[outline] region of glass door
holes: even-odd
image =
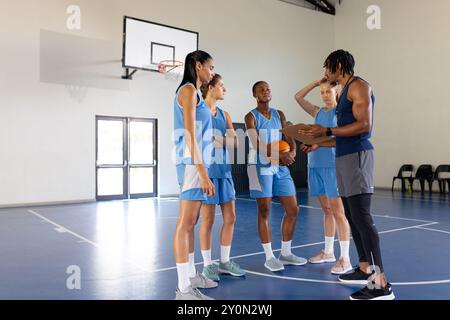
[[[105,200],[124,199],[128,198],[127,167],[127,142],[126,120],[119,118],[97,117],[97,146],[96,150],[97,158],[96,164],[97,196],[97,200]]]
[[[154,197],[157,196],[157,121],[154,119],[143,119],[96,116],[96,130],[97,134],[96,149],[96,196],[97,200],[116,200],[134,198]]]
[[[157,187],[157,165],[156,152],[157,148],[156,131],[156,120],[150,119],[129,119],[129,188],[130,198],[134,198],[153,197],[157,195],[156,185]]]

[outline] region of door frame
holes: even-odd
[[[150,198],[158,196],[158,167],[159,163],[158,146],[158,119],[154,118],[132,117],[108,116],[100,115],[96,115],[95,120],[95,196],[97,201],[121,200],[142,198],[146,197]],[[98,153],[98,120],[104,120],[121,121],[124,123],[123,130],[123,161],[122,165],[97,165]],[[153,122],[154,126],[153,145],[153,152],[155,160],[154,164],[150,165],[146,165],[130,166],[128,161],[129,157],[129,144],[130,144],[128,132],[129,132],[129,125],[130,121],[134,121]],[[123,168],[123,194],[121,195],[98,196],[98,169],[102,168]],[[130,178],[129,175],[129,169],[132,167],[151,167],[154,169],[153,180],[154,188],[152,193],[134,194],[130,196],[129,189]]]
[[[158,155],[158,122],[156,118],[129,117],[127,120],[127,129],[129,129],[129,124],[131,121],[138,122],[152,122],[154,127],[153,141],[153,145],[154,163],[150,165],[141,165],[143,164],[132,165],[128,163],[127,168],[128,166],[128,171],[132,168],[153,168],[153,184],[154,188],[153,189],[153,193],[129,194],[129,199],[148,198],[158,197],[158,164],[159,160]],[[130,151],[128,146],[128,152],[127,156],[129,159],[129,153]],[[129,146],[129,139],[127,143]]]

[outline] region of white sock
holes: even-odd
[[[291,246],[292,240],[290,241],[282,241],[282,243],[281,254],[286,257],[292,255],[291,248]]]
[[[271,259],[275,257],[272,250],[271,243],[272,242],[268,242],[270,243],[262,244],[266,257],[266,261]]]
[[[190,253],[189,256],[189,276],[190,278],[194,278],[196,275],[196,271],[194,259],[194,253]]]
[[[189,286],[191,285],[189,277],[189,270],[190,266],[189,263],[179,263],[181,264],[176,263],[178,278],[178,289],[183,293],[187,293],[188,291]]]
[[[206,267],[210,265],[212,265],[211,250],[211,249],[207,250],[201,250],[202,256],[203,257],[204,267]]]
[[[325,237],[325,250],[324,250],[326,254],[330,254],[334,253],[334,237]]]
[[[231,246],[222,246],[221,244],[221,256],[220,261],[221,263],[225,263],[229,262],[230,258],[230,256]]]
[[[340,241],[340,247],[341,257],[345,258],[348,261],[350,261],[349,255],[349,251],[350,241]]]

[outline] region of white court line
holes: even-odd
[[[28,210],[28,212],[40,218],[53,225],[59,229],[64,230],[68,233],[79,239],[80,239],[84,242],[88,243],[99,249],[109,250],[107,247],[99,245],[99,244],[82,236],[75,232],[47,218],[32,210]],[[176,266],[150,270],[143,267],[132,260],[125,258],[125,260],[129,262],[138,268],[147,273],[154,273],[172,270],[176,269]],[[425,224],[396,229],[379,232],[379,234],[394,232],[399,231],[406,230],[419,227],[431,225],[437,223],[429,223]],[[264,254],[264,251],[236,256],[231,257],[231,259],[235,259],[252,256]],[[317,245],[324,244],[323,240],[322,242],[318,242],[301,245],[292,247],[293,249],[313,246]],[[280,249],[272,250],[275,252],[281,251],[281,247]],[[195,265],[204,264],[200,262]]]
[[[317,279],[299,278],[283,276],[278,276],[278,275],[256,272],[255,271],[245,270],[247,273],[265,277],[281,279],[294,281],[309,282],[317,283],[336,284],[344,285],[345,284],[339,281],[323,280]],[[426,281],[408,282],[392,282],[391,284],[394,286],[402,286],[423,285],[427,285],[446,284],[450,283],[450,278],[445,280]],[[439,230],[438,229],[424,228],[425,226],[430,225],[439,224],[437,223],[431,223],[427,224],[397,229],[383,231],[378,234],[384,234],[399,231],[411,229],[421,229],[433,231],[442,232],[450,235],[450,232]],[[298,246],[294,248],[302,247],[303,246]]]
[[[339,281],[325,280],[313,279],[303,278],[299,278],[283,276],[278,276],[278,275],[262,273],[248,270],[245,270],[247,273],[265,277],[295,281],[330,284],[336,284],[345,285],[344,283]],[[428,285],[445,284],[450,283],[450,279],[445,280],[428,281],[412,282],[392,282],[391,285],[396,286],[401,286],[424,285]]]
[[[391,232],[402,231],[412,229],[418,228],[419,227],[423,227],[431,225],[435,225],[439,223],[437,222],[432,222],[424,224],[421,225],[413,226],[402,228],[394,229],[385,231],[377,232],[380,234],[393,233]]]
[[[75,237],[79,239],[78,243],[88,243],[97,248],[97,249],[112,250],[106,246],[102,246],[95,242],[86,238],[71,230],[41,215],[33,210],[26,210],[30,213],[51,224],[56,227],[55,230],[61,230],[57,232],[64,233],[68,233]],[[146,273],[153,273],[167,271],[172,270],[177,268],[175,267],[170,267],[153,270],[146,269],[134,261],[127,258],[123,258],[128,262],[142,271]],[[199,264],[204,264],[202,263],[196,263]]]
[[[312,279],[304,278],[299,278],[284,276],[280,276],[272,274],[263,273],[247,270],[245,270],[246,272],[247,273],[260,276],[272,278],[288,280],[294,281],[309,282],[317,283],[336,284],[340,284],[342,285],[343,283],[339,281],[325,280]]]
[[[429,223],[437,223],[439,222],[416,219],[408,218],[397,217],[386,215],[371,214],[375,217],[387,218],[397,220],[401,220],[418,222]],[[305,208],[322,211],[322,208],[318,207],[308,206],[303,205],[299,205],[300,208]],[[246,201],[256,202],[257,201],[253,199],[237,198],[237,200],[241,200]],[[271,202],[274,204],[278,205],[282,205],[281,203],[275,202]]]
[[[161,220],[177,219],[180,217],[177,216],[175,217],[156,217],[156,219]],[[218,216],[222,216],[222,213],[219,213],[214,215],[217,217]],[[201,219],[201,214],[200,217]]]
[[[442,201],[435,199],[427,199],[415,197],[403,198],[396,197],[392,196],[392,197],[374,194],[373,197],[382,199],[401,200],[415,201],[424,202],[428,202],[450,204],[450,201]],[[152,200],[165,201],[179,201],[179,198],[157,198]],[[238,198],[236,199],[248,201],[254,201],[251,199]]]
[[[90,244],[98,249],[110,250],[113,248],[108,248],[104,246],[102,246],[97,243],[82,236],[77,233],[43,216],[33,210],[26,210],[30,213],[51,224],[57,228],[59,230],[64,230],[65,233],[68,233],[77,238],[85,242]],[[149,270],[141,266],[132,260],[128,259],[129,258],[124,258],[124,260],[125,260],[134,266],[145,272],[151,272],[151,270]]]
[[[109,249],[94,242],[47,218],[32,210],[26,210],[30,213],[51,224],[61,230],[62,230],[85,242],[90,244],[99,249],[104,249],[109,250]],[[262,273],[246,270],[247,273],[268,277],[277,278],[289,280],[320,283],[341,284],[340,282],[336,281],[321,280],[301,278],[295,278]],[[450,279],[446,280],[429,281],[417,282],[410,282],[392,283],[392,285],[402,286],[409,285],[443,284],[450,283]],[[149,270],[141,266],[128,258],[123,259],[146,273],[155,273],[173,270],[177,267],[170,267],[153,270]],[[426,224],[378,232],[381,234],[417,228],[415,229],[438,223],[430,223]],[[298,248],[312,246],[325,243],[323,242],[318,242],[292,247],[293,249]],[[264,251],[261,252],[231,257],[230,259],[236,259],[236,258],[252,256],[260,254],[264,254]],[[429,229],[429,230],[442,232],[442,230]],[[273,251],[275,252],[281,250],[281,248]],[[204,264],[200,262],[196,265]]]
[[[415,197],[407,198],[401,198],[391,197],[387,196],[373,195],[374,198],[386,199],[397,200],[403,200],[421,202],[425,202],[438,203],[449,204],[450,206],[450,201],[441,201],[434,199],[423,199]]]
[[[401,228],[394,229],[390,230],[387,230],[379,232],[379,234],[385,234],[394,232],[407,230],[437,224],[436,222],[433,222],[429,223],[418,225]],[[301,245],[296,246],[292,246],[292,250],[293,249],[308,247],[322,244],[326,243],[323,240],[322,242],[318,242]],[[236,256],[233,257],[234,259],[241,258],[258,255],[265,254],[264,250],[259,252]],[[273,250],[273,252],[277,252],[282,250],[280,249],[282,248]],[[335,240],[336,243],[340,240]],[[352,237],[349,238],[352,239]]]
[[[448,234],[450,234],[450,232],[449,231],[439,230],[440,229],[425,228],[421,226],[419,228],[419,226],[415,228],[420,229],[426,230],[438,232]]]

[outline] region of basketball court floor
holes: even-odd
[[[6,209],[0,210],[0,247],[2,252],[0,267],[0,299],[128,299],[144,300],[174,299],[177,282],[176,268],[172,248],[172,240],[178,212],[178,198],[149,199]],[[445,249],[450,245],[450,200],[448,196],[393,193],[379,190],[373,198],[373,214],[380,236],[387,274],[394,287],[397,299],[448,299],[450,290],[450,251]],[[256,202],[248,197],[240,197],[237,201],[237,221],[231,255],[233,260],[248,272],[245,278],[222,276],[219,287],[205,292],[216,299],[231,300],[345,300],[356,288],[338,284],[337,277],[330,274],[331,264],[288,267],[283,272],[273,273],[264,268],[264,254],[258,238],[256,223]],[[304,191],[299,191],[298,197],[301,210],[293,241],[294,254],[308,258],[323,248],[322,212],[317,202]],[[277,256],[280,246],[280,224],[284,209],[274,201],[271,218],[273,245]],[[219,254],[218,237],[222,219],[219,208],[213,230],[213,259],[217,259]],[[74,270],[79,271],[79,290],[71,290],[71,276]],[[201,256],[197,238],[195,255],[198,270],[202,270]],[[351,256],[354,265],[357,261],[356,252],[352,242]],[[335,250],[338,255],[339,246],[336,241]]]

